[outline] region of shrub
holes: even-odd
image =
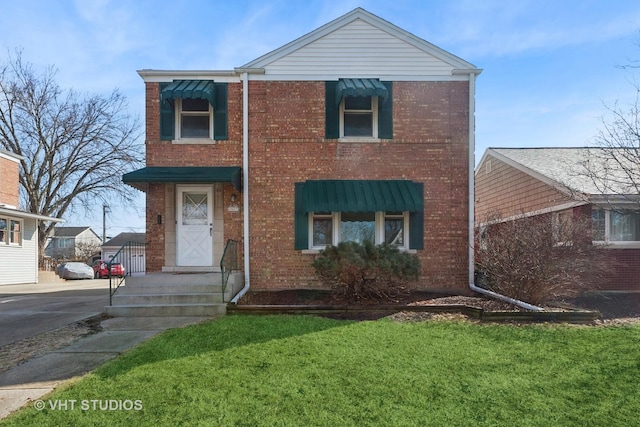
[[[569,297],[573,297],[584,291],[595,288],[611,265],[603,252],[603,246],[592,244],[592,222],[589,215],[571,215],[561,220],[550,214],[528,217],[521,216],[515,220],[502,222],[495,216],[486,221],[487,225],[476,233],[476,265],[482,279],[478,285],[513,298],[536,304],[540,304]]]
[[[417,279],[420,273],[420,263],[417,256],[400,251],[397,247],[388,244],[376,245],[367,241],[363,244],[352,242],[342,242],[335,246],[331,246],[322,251],[312,264],[316,272],[324,282],[328,284],[337,298],[349,300],[374,299],[392,299],[405,290],[408,283]]]

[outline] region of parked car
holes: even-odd
[[[94,261],[92,267],[94,276],[96,279],[109,277],[109,272],[108,265],[109,265],[107,261],[99,260]],[[111,264],[111,276],[124,277],[125,271],[123,266],[119,262],[115,262]]]
[[[84,263],[80,262],[68,262],[63,264],[58,267],[58,274],[61,278],[69,280],[92,279],[94,278],[93,269],[88,265]]]

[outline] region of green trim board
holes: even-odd
[[[158,166],[154,167],[146,167],[123,175],[122,181],[126,184],[145,192],[148,183],[201,183],[228,182],[232,183],[237,190],[241,192],[241,168],[237,166],[197,167],[169,167]]]

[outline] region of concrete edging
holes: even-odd
[[[461,313],[478,320],[494,322],[524,321],[531,322],[556,322],[579,323],[590,323],[602,317],[598,311],[550,311],[542,312],[520,311],[486,311],[480,308],[463,305],[433,305],[411,306],[398,305],[358,306],[304,305],[243,305],[227,304],[227,314],[340,314],[391,313],[403,311],[441,313]]]

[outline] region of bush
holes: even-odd
[[[386,244],[376,245],[366,241],[363,245],[353,242],[343,242],[335,246],[331,246],[322,251],[312,264],[316,272],[324,282],[328,284],[337,298],[349,300],[374,299],[391,299],[397,296],[406,289],[406,285],[411,281],[417,280],[420,274],[420,263],[417,256],[400,251],[397,247]]]
[[[500,222],[500,220],[490,218],[480,232],[476,233],[476,261],[478,285],[513,298],[535,304],[539,304],[576,296],[582,292],[596,287],[611,266],[602,245],[592,245],[592,222],[590,216],[582,215],[573,215],[561,221],[549,214],[529,217],[522,216],[511,221]]]

